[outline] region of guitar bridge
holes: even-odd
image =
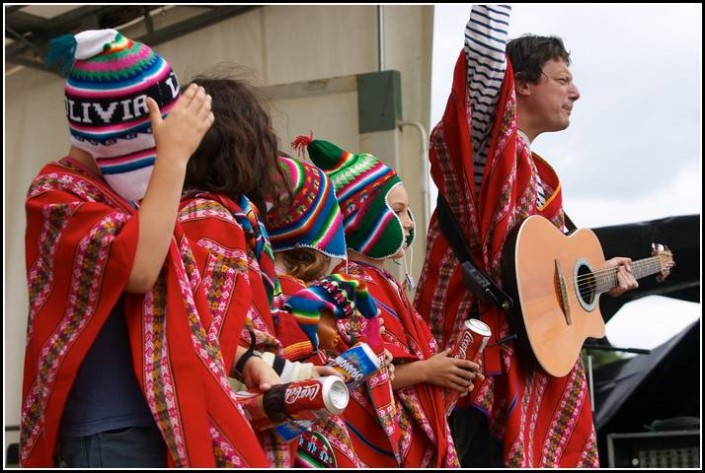
[[[562,268],[559,260],[555,258],[555,265],[556,283],[558,291],[560,305],[564,314],[567,324],[571,326],[572,322],[568,300],[568,296],[566,283],[565,278],[563,274]]]

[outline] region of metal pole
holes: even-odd
[[[405,126],[412,126],[416,128],[420,134],[421,148],[420,146],[421,168],[421,187],[423,203],[423,211],[424,225],[428,228],[430,217],[430,198],[429,185],[430,173],[427,155],[428,147],[428,142],[427,133],[423,126],[419,122],[413,121],[398,121],[397,123],[400,130]]]
[[[384,48],[384,13],[383,6],[379,5],[377,6],[378,28],[378,70],[383,71],[385,67]]]

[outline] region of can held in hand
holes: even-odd
[[[477,319],[468,319],[461,325],[461,330],[451,351],[448,356],[456,358],[477,362],[482,354],[488,342],[491,335],[491,330],[487,324]]]
[[[336,376],[328,376],[315,379],[310,379],[272,386],[270,390],[264,393],[241,392],[237,393],[243,408],[253,427],[259,430],[264,430],[294,420],[316,420],[334,414],[341,414],[347,406],[349,401],[349,391],[343,380]]]
[[[491,335],[491,330],[487,324],[477,319],[468,319],[462,324],[460,332],[453,347],[448,356],[455,358],[478,362],[488,342]],[[460,396],[458,391],[447,389],[444,396],[446,412],[446,416],[450,415],[456,404]]]
[[[327,364],[340,372],[344,377],[344,381],[351,390],[361,382],[366,380],[375,373],[379,371],[381,367],[380,361],[377,356],[367,343],[361,342],[342,353]]]

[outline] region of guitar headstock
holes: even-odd
[[[675,260],[674,262],[672,251],[668,249],[665,245],[660,244],[652,243],[652,256],[657,256],[659,259],[660,269],[660,273],[657,277],[658,282],[662,282],[670,274],[671,270],[675,265]]]

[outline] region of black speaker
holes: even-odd
[[[644,432],[640,433],[615,433],[607,435],[608,467],[613,468],[700,468],[700,430],[682,430],[677,431]]]

